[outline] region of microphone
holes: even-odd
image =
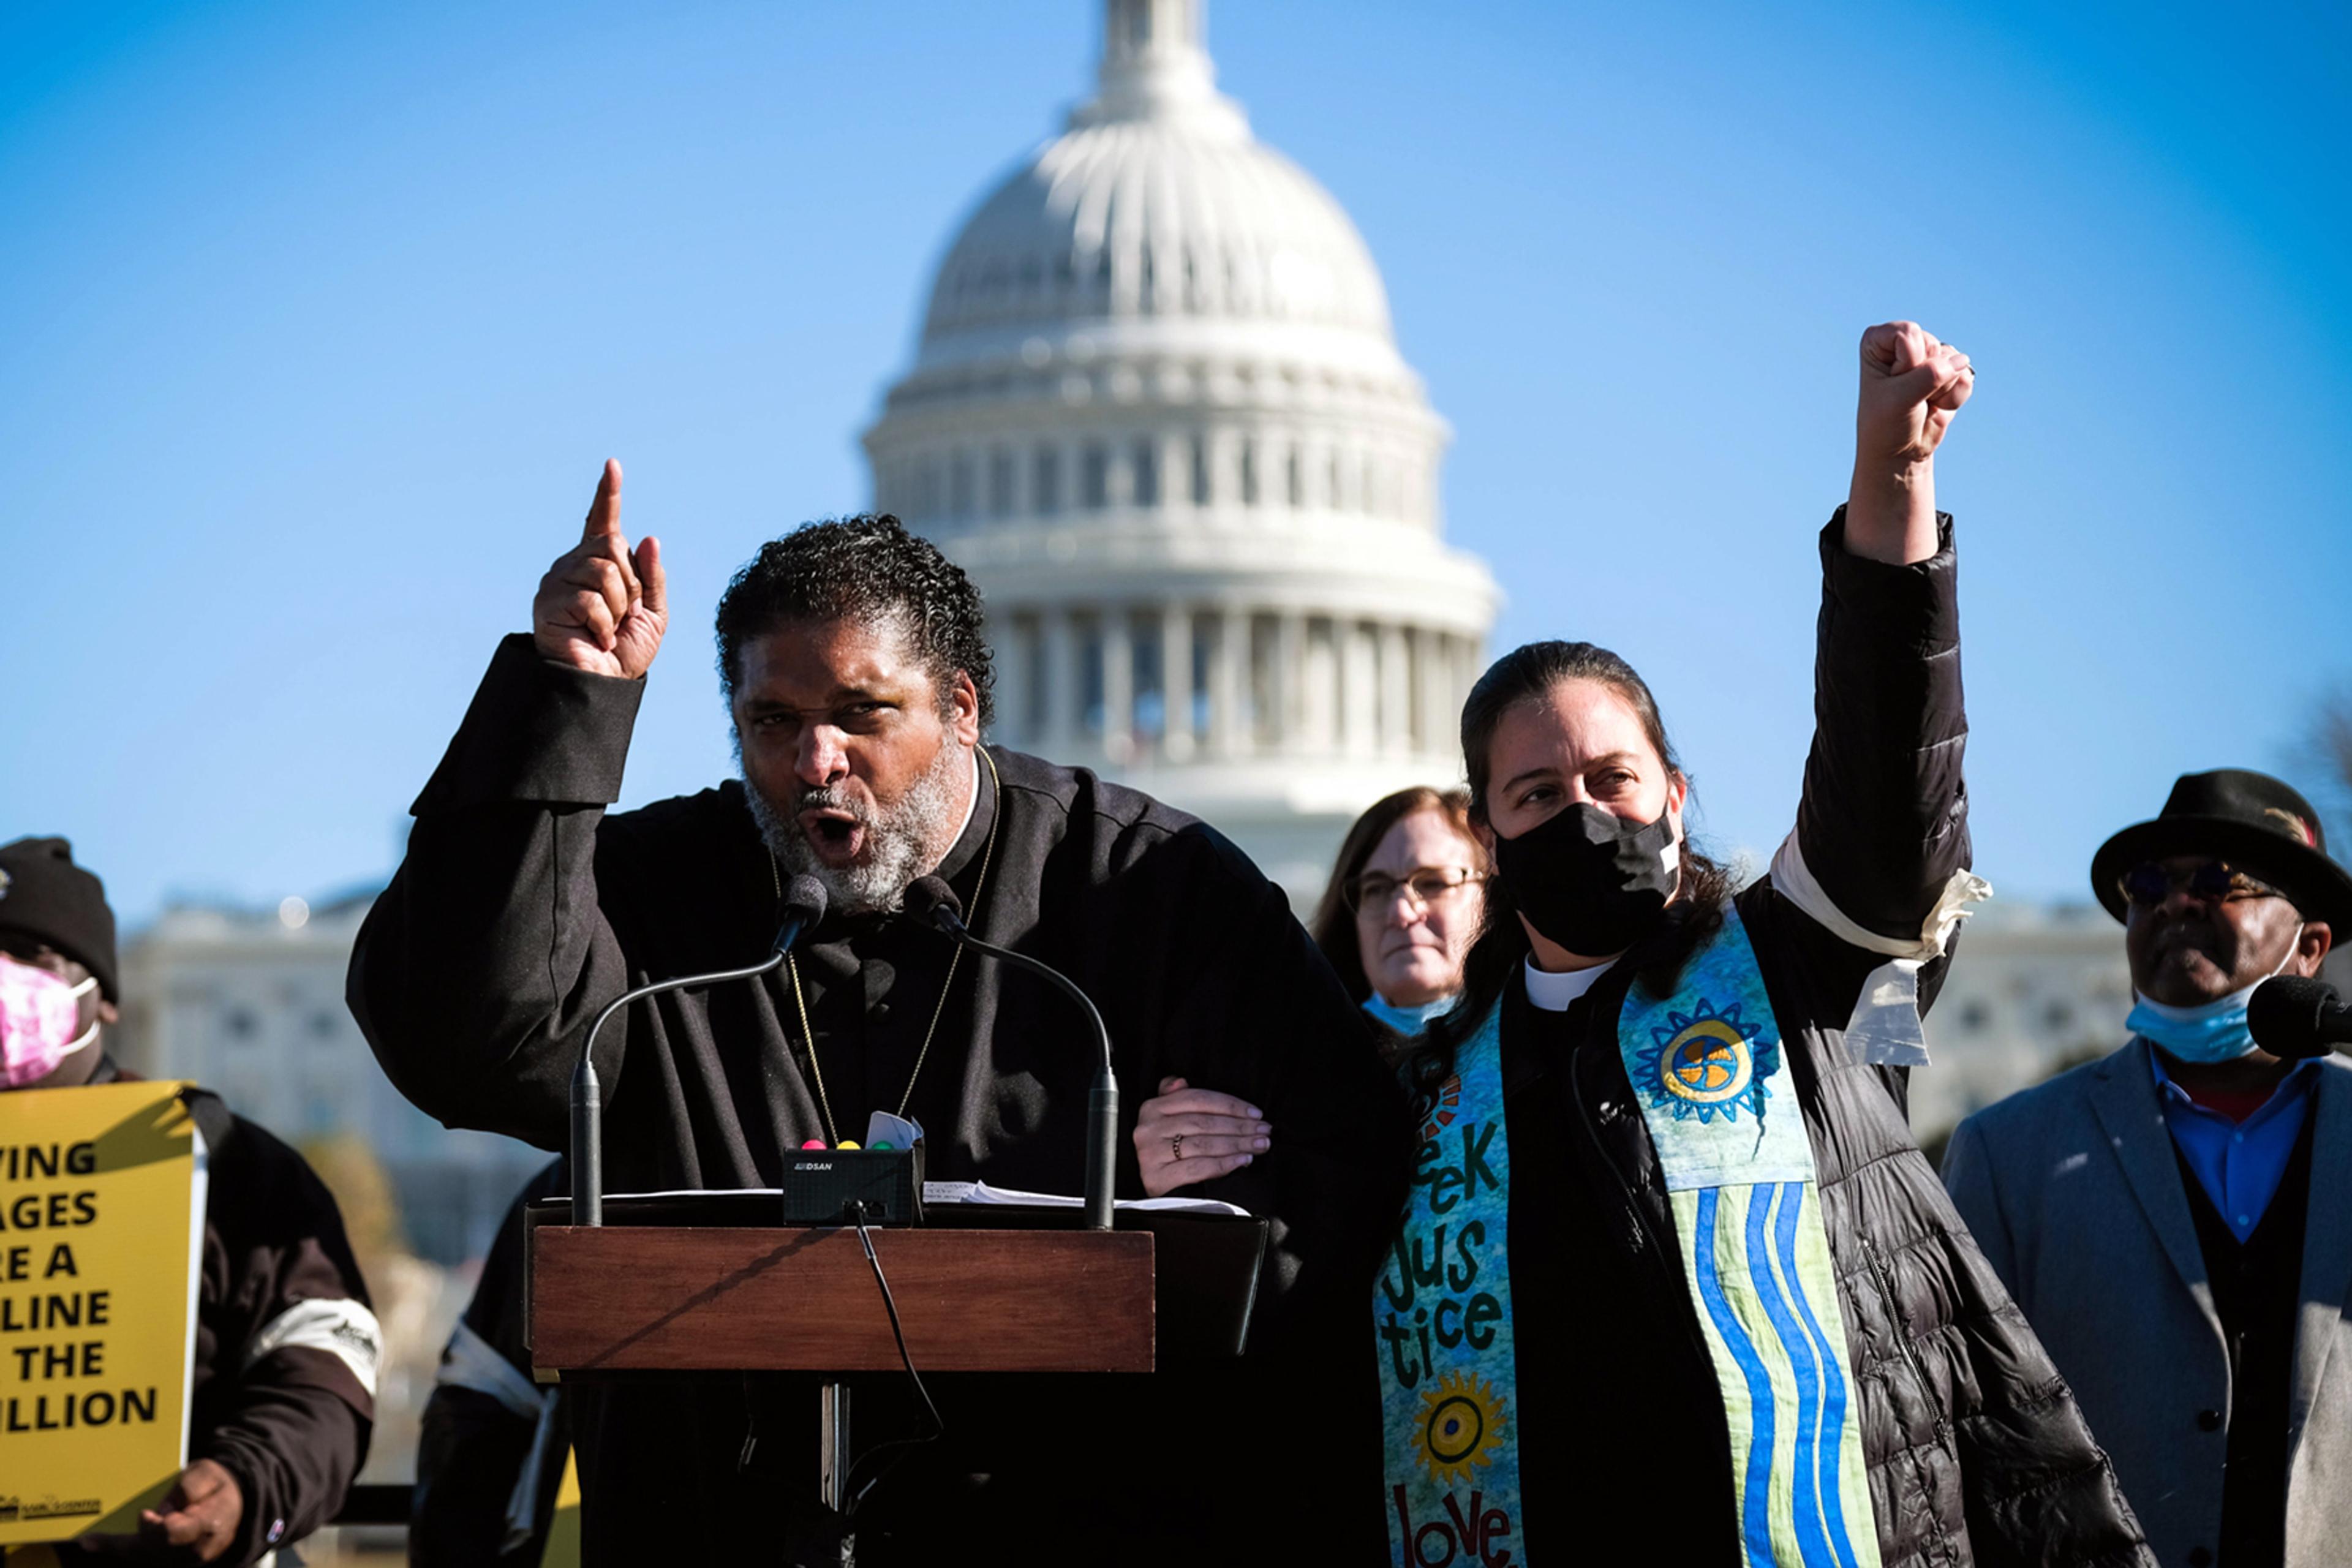
[[[784,917],[771,950],[772,957],[780,959],[791,951],[803,931],[822,922],[829,902],[824,885],[814,876],[803,874],[793,879],[786,888]],[[691,982],[674,982],[680,984]]]
[[[955,941],[1048,981],[1078,1004],[1087,1018],[1100,1046],[1102,1063],[1089,1095],[1084,1194],[1085,1225],[1090,1229],[1109,1230],[1113,1224],[1113,1172],[1118,1117],[1118,1091],[1112,1068],[1111,1045],[1107,1028],[1093,1001],[1070,979],[1038,960],[978,938],[964,924],[960,899],[945,880],[934,875],[918,879],[906,889],[904,910],[911,918],[942,931]]]
[[[604,1008],[588,1032],[570,1089],[571,1135],[570,1139],[571,1219],[573,1226],[598,1226],[602,1224],[601,1090],[592,1060],[594,1040],[609,1020],[632,1002],[666,992],[761,976],[779,966],[804,931],[822,922],[829,900],[824,885],[811,875],[795,876],[786,888],[784,918],[766,960],[751,966],[655,982],[626,992]]]
[[[2352,1006],[2344,1004],[2335,987],[2315,978],[2282,976],[2263,982],[2248,1001],[2247,1024],[2258,1046],[2275,1056],[2292,1059],[2315,1058],[2352,1046]]]

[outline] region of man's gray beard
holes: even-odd
[[[790,815],[781,815],[747,776],[744,781],[747,801],[761,837],[788,876],[811,875],[826,889],[829,913],[855,915],[898,911],[908,884],[935,868],[950,849],[958,815],[952,800],[956,770],[971,766],[964,747],[943,743],[933,764],[912,784],[895,807],[871,813],[828,788],[802,788]],[[811,808],[832,808],[851,811],[866,832],[862,861],[843,869],[822,863],[796,820],[799,813]]]

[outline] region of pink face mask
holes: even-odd
[[[77,1034],[80,997],[98,986],[94,976],[75,984],[45,970],[0,955],[0,1089],[16,1089],[47,1076],[65,1058],[94,1038],[98,1024]]]

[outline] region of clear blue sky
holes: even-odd
[[[707,631],[718,588],[764,536],[867,499],[855,437],[908,354],[929,269],[970,203],[1087,88],[1097,18],[1088,0],[990,4],[24,5],[0,9],[0,541],[9,570],[0,624],[0,833],[69,833],[134,923],[173,896],[312,897],[389,872],[400,824],[502,632],[523,627],[538,575],[572,540],[602,458],[629,465],[628,522],[663,534],[679,609],[637,733],[628,801],[700,787],[730,767]],[[1656,686],[1719,847],[1769,850],[1790,820],[1808,731],[1814,531],[1843,491],[1858,329],[1909,314],[1975,354],[1982,385],[1946,448],[1942,494],[1960,518],[1978,864],[2006,893],[2075,896],[2098,838],[2157,806],[2176,772],[2231,763],[2284,769],[2315,694],[2351,669],[2352,531],[2342,470],[2352,407],[2352,268],[2346,240],[2352,40],[2342,8],[1862,5],[1453,6],[1221,0],[1209,28],[1223,86],[1351,211],[1383,268],[1402,345],[1458,433],[1444,480],[1453,538],[1493,560],[1512,593],[1497,642],[1570,634],[1617,646]]]

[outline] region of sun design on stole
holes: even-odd
[[[1651,1028],[1652,1044],[1637,1051],[1636,1058],[1652,1107],[1671,1108],[1675,1118],[1736,1121],[1742,1104],[1760,1118],[1769,1091],[1764,1081],[1778,1067],[1777,1043],[1759,1040],[1764,1025],[1741,1019],[1743,1003],[1736,1002],[1717,1011],[1703,997],[1691,1016],[1669,1010],[1665,1026]]]
[[[1439,1487],[1470,1479],[1475,1469],[1493,1464],[1493,1445],[1507,1424],[1507,1401],[1488,1382],[1469,1372],[1450,1372],[1423,1395],[1422,1419],[1414,1444],[1415,1457]]]

